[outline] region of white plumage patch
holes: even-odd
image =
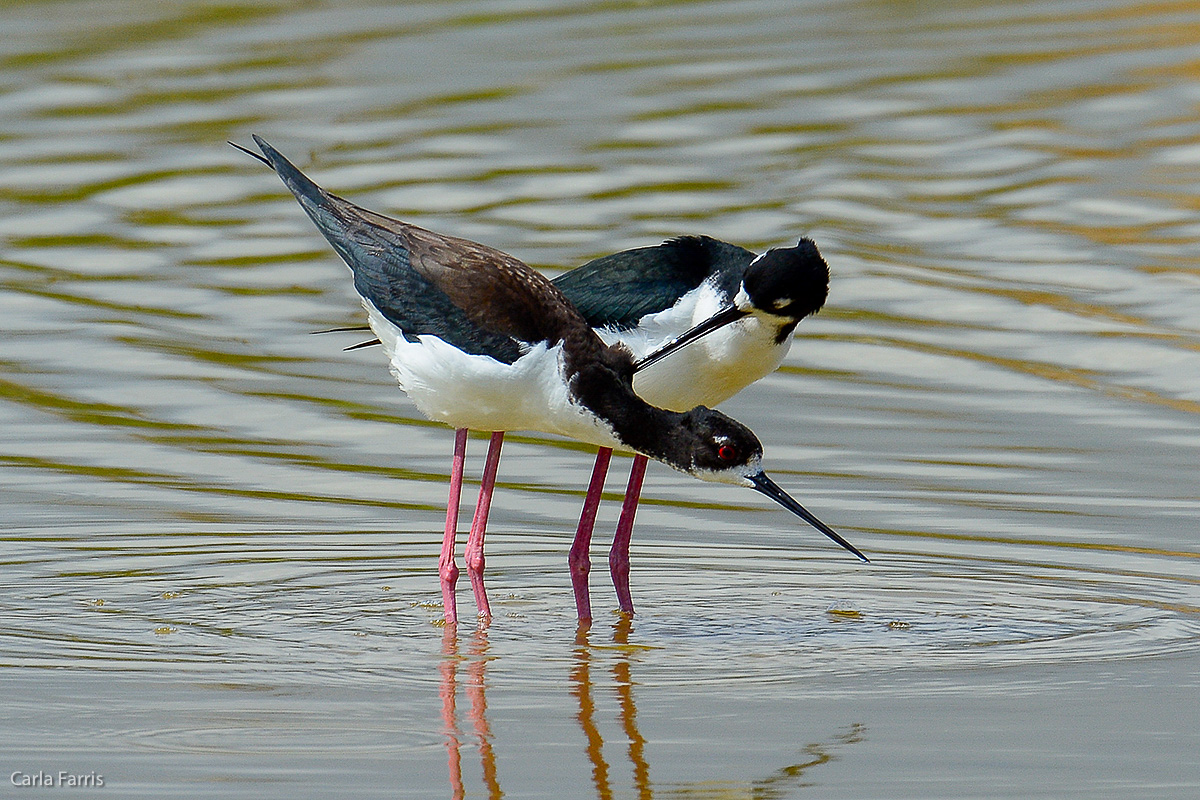
[[[651,405],[678,411],[686,411],[698,405],[715,406],[776,369],[786,355],[791,345],[791,336],[776,344],[781,320],[751,308],[748,316],[710,333],[636,374],[633,389]],[[630,348],[636,358],[641,358],[721,310],[726,301],[711,279],[683,296],[669,309],[643,317],[634,330],[601,329],[597,332],[606,343],[621,342]]]
[[[722,470],[710,470],[694,467],[688,473],[702,480],[713,482],[730,484],[754,488],[754,482],[750,480],[750,475],[756,475],[762,472],[761,457],[754,457],[746,464],[740,467]]]
[[[559,434],[603,447],[623,447],[608,424],[572,398],[565,383],[561,343],[549,348],[544,342],[532,347],[512,364],[505,364],[490,357],[465,353],[435,335],[419,335],[416,342],[410,341],[367,300],[363,300],[371,326],[388,356],[390,369],[409,398],[427,418],[458,428],[486,431],[528,430]]]

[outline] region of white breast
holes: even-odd
[[[779,318],[753,311],[744,318],[710,333],[635,375],[634,390],[651,405],[678,411],[686,411],[697,405],[715,406],[776,369],[790,349],[791,337],[787,335],[782,343],[776,343],[780,325]],[[706,282],[680,299],[672,308],[644,317],[635,329],[628,331],[605,329],[597,331],[607,343],[622,342],[633,351],[635,358],[641,358],[721,310],[725,300],[710,282]]]
[[[558,434],[600,446],[621,447],[610,426],[571,397],[563,376],[562,345],[535,345],[512,364],[505,364],[487,356],[467,354],[434,335],[421,335],[411,342],[368,301],[364,300],[372,329],[379,338],[388,357],[390,369],[409,398],[427,418],[458,428],[486,431],[530,430]]]

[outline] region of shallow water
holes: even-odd
[[[0,314],[0,559],[1,768],[8,796],[43,795],[36,776],[79,775],[75,793],[165,797],[1194,797],[1200,785],[1196,718],[1200,663],[1200,558],[1195,464],[1200,463],[1200,223],[1200,14],[1188,5],[1097,2],[802,3],[785,16],[770,2],[688,3],[149,4],[26,3],[0,6]],[[396,389],[375,350],[342,352],[354,335],[306,335],[362,319],[345,271],[274,176],[224,143],[261,133],[327,187],[371,208],[506,250],[551,274],[605,253],[699,231],[759,249],[813,236],[834,273],[827,308],[802,324],[784,368],[722,407],[760,433],[775,480],[872,557],[864,566],[757,495],[651,467],[633,544],[634,621],[620,621],[602,564],[628,460],[615,460],[593,554],[594,626],[577,631],[565,559],[591,466],[591,449],[537,434],[508,437],[487,539],[493,624],[442,629],[436,568],[453,434],[423,420]],[[476,482],[485,440],[471,439],[468,474]]]

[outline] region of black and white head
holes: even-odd
[[[761,443],[750,429],[722,413],[702,406],[698,406],[683,415],[683,432],[678,443],[680,459],[673,466],[702,480],[754,487],[750,476],[762,472],[761,462],[763,450]]]
[[[812,239],[803,238],[795,247],[771,249],[754,259],[746,268],[732,302],[705,320],[659,347],[636,364],[635,371],[645,369],[690,343],[716,330],[753,315],[767,323],[763,329],[772,331],[776,346],[788,340],[799,321],[822,307],[828,295],[829,285],[829,269]]]
[[[747,267],[739,292],[734,301],[735,306],[746,312],[757,311],[797,321],[819,310],[827,299],[829,286],[829,269],[812,239],[802,238],[795,247],[770,249],[758,257]]]

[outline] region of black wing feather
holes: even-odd
[[[743,248],[705,236],[685,236],[672,239],[656,246],[628,250],[596,259],[555,278],[554,282],[594,327],[634,328],[645,315],[662,311],[674,305],[681,297],[699,286],[716,272],[720,272],[721,289],[731,295],[736,291],[745,269],[757,255]]]
[[[442,290],[411,265],[407,243],[399,236],[386,236],[387,232],[350,219],[345,227],[341,247],[334,246],[351,267],[356,291],[374,305],[386,319],[398,327],[410,341],[418,335],[431,334],[470,354],[485,355],[507,364],[515,362],[523,352],[523,344],[514,337],[482,328]],[[326,236],[333,243],[335,237]]]
[[[451,300],[450,296],[412,264],[409,238],[375,220],[401,224],[367,211],[321,189],[281,154],[258,136],[254,136],[268,163],[278,174],[320,231],[351,269],[357,292],[371,303],[409,339],[424,334],[435,335],[467,353],[489,356],[504,363],[514,363],[525,349],[523,343],[512,335],[485,328]]]

